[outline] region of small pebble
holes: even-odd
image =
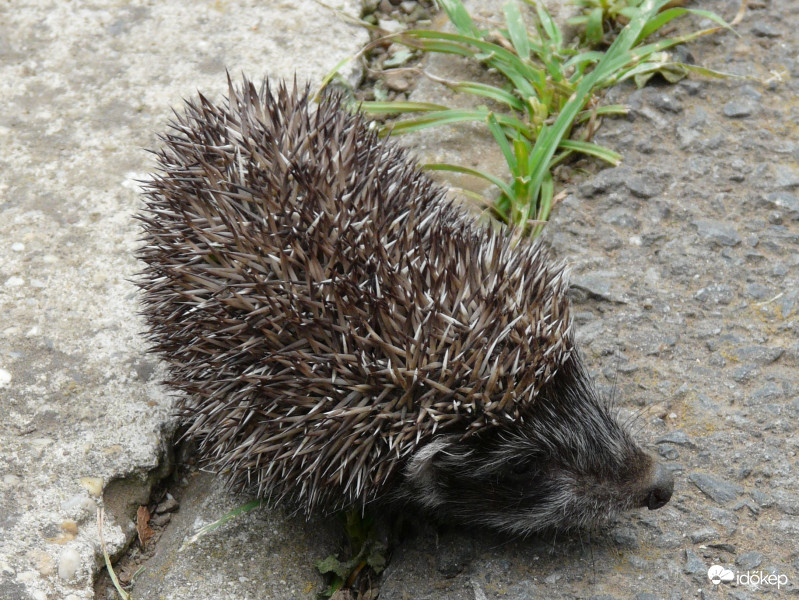
[[[661,187],[650,178],[638,175],[636,175],[629,178],[625,183],[627,187],[634,196],[646,199],[651,198],[656,195],[661,191]]]
[[[772,268],[772,274],[777,277],[784,277],[788,272],[788,267],[782,263],[775,263]]]
[[[694,298],[703,303],[708,302],[721,305],[729,305],[736,296],[736,295],[733,289],[728,284],[713,284],[699,290],[694,296]]]
[[[662,444],[657,447],[657,452],[659,456],[667,460],[674,461],[678,460],[680,457],[679,451],[675,447],[668,444]]]
[[[780,37],[781,33],[772,25],[763,21],[757,21],[752,24],[751,31],[755,36],[760,37],[766,37],[771,38]]]
[[[29,558],[33,559],[35,565],[39,573],[44,577],[48,577],[55,572],[55,566],[52,557],[46,552],[39,550],[34,550],[29,554]]]
[[[751,283],[746,285],[746,294],[747,296],[756,300],[763,300],[772,295],[773,295],[769,287],[759,283]]]
[[[680,82],[681,87],[685,89],[688,94],[694,96],[699,94],[699,93],[705,86],[704,82],[695,80],[685,79]]]
[[[179,507],[179,503],[169,494],[156,508],[156,513],[165,513],[172,512],[176,511]]]
[[[763,96],[761,92],[756,88],[750,85],[745,85],[740,88],[741,97],[748,98],[757,102],[761,101]]]
[[[708,474],[700,473],[693,473],[689,475],[688,479],[697,486],[700,490],[717,503],[723,504],[736,498],[743,492],[743,488],[739,485]]]
[[[776,173],[774,179],[774,184],[777,188],[788,189],[799,188],[799,170],[789,166],[783,165],[776,166]]]
[[[781,213],[777,211],[771,211],[768,215],[768,222],[774,225],[778,225],[782,224],[783,220]]]
[[[778,207],[787,210],[793,220],[799,220],[799,197],[788,192],[776,192],[766,194],[765,201]]]
[[[756,346],[748,346],[736,349],[733,354],[738,361],[743,362],[749,362],[761,365],[766,365],[774,362],[780,358],[784,352],[784,348],[778,347]]]
[[[603,214],[601,218],[603,222],[618,226],[632,229],[636,229],[640,227],[638,220],[633,216],[629,210],[623,207],[614,207]]]
[[[698,220],[693,223],[696,227],[699,235],[709,241],[722,246],[735,246],[741,243],[742,238],[738,233],[733,225],[721,221],[711,220]]]
[[[682,104],[670,95],[665,93],[659,93],[651,95],[651,103],[657,108],[663,111],[677,113],[681,112],[683,108]]]
[[[104,483],[103,479],[98,477],[81,477],[80,482],[81,486],[88,491],[90,495],[98,497],[102,494]]]
[[[753,375],[758,371],[756,365],[749,364],[739,366],[734,369],[731,374],[731,378],[735,381],[739,383],[743,383],[752,379]]]
[[[14,242],[11,247],[12,251],[17,252],[22,252],[25,248],[24,244],[19,242]]]
[[[613,539],[617,545],[628,548],[637,548],[639,545],[638,538],[636,532],[632,529],[624,527],[618,527],[613,533]]]
[[[769,508],[774,505],[775,501],[773,497],[759,490],[753,490],[750,495],[755,502],[762,508]]]
[[[735,562],[736,566],[743,570],[752,570],[758,567],[762,563],[764,558],[762,554],[756,551],[751,551],[736,557]]]
[[[750,104],[737,101],[730,101],[723,108],[723,114],[729,118],[743,118],[751,116],[753,112],[753,108]]]
[[[752,393],[747,404],[752,405],[756,405],[783,398],[785,393],[782,387],[775,382],[768,382],[757,390]]]
[[[0,368],[0,388],[6,387],[11,381],[12,377],[10,372],[4,369]]]
[[[683,571],[688,574],[705,574],[707,571],[707,567],[702,559],[693,551],[689,549],[686,549],[685,554],[686,559],[684,564]]]
[[[696,544],[700,544],[708,542],[719,537],[719,535],[717,531],[711,527],[707,527],[702,529],[691,532],[690,537],[692,543]]]
[[[79,522],[94,514],[96,510],[96,503],[90,498],[84,492],[71,497],[62,503],[61,508],[62,512],[66,515],[74,518],[75,521]]]
[[[76,522],[72,520],[64,520],[61,524],[61,529],[65,532],[75,535],[77,535],[78,531],[78,526]]]
[[[671,443],[688,447],[694,448],[698,447],[696,445],[684,431],[678,430],[674,430],[659,438],[656,442],[657,444],[664,443]]]
[[[377,9],[379,4],[379,0],[363,0],[363,10],[364,14],[369,14],[374,13]]]
[[[74,548],[66,548],[61,555],[58,566],[58,574],[60,578],[69,581],[73,579],[81,565],[81,557],[79,552]]]
[[[386,87],[391,90],[399,92],[407,91],[410,87],[410,83],[406,77],[403,74],[399,73],[386,72],[384,82]]]

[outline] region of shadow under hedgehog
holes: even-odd
[[[334,97],[313,108],[306,93],[264,81],[258,88],[246,79],[219,105],[199,95],[171,125],[157,154],[158,170],[145,190],[146,206],[140,215],[145,241],[137,255],[146,265],[139,280],[151,343],[169,364],[169,384],[181,393],[178,409],[207,466],[228,474],[232,485],[308,513],[401,499],[454,519],[520,535],[550,527],[564,529],[591,524],[636,507],[661,508],[674,490],[671,472],[646,453],[595,390],[574,346],[565,273],[539,244],[478,226],[393,141],[381,140],[360,115],[349,114]]]

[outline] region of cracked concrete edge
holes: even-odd
[[[139,1],[127,2],[22,2],[0,7],[0,98],[5,108],[0,118],[0,359],[0,405],[5,411],[0,433],[0,598],[93,598],[93,581],[102,563],[94,511],[104,490],[108,505],[143,502],[163,469],[175,422],[170,415],[172,399],[157,382],[164,373],[156,358],[146,354],[134,285],[130,281],[139,267],[131,255],[137,246],[138,227],[132,217],[139,207],[137,179],[143,178],[153,162],[141,148],[152,148],[179,101],[200,89],[216,98],[226,91],[225,68],[235,77],[243,71],[255,80],[265,75],[318,82],[341,59],[360,49],[367,34],[311,0],[253,3],[220,0],[199,5]],[[122,550],[135,533],[129,514],[108,514],[103,535],[112,555]],[[341,0],[330,3],[357,17],[359,1]],[[357,80],[358,72],[351,67],[348,76]]]

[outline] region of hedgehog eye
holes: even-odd
[[[531,470],[532,466],[532,462],[528,461],[520,461],[522,462],[515,463],[512,467],[512,474],[519,475],[527,473]]]
[[[517,478],[525,476],[532,472],[535,464],[534,460],[527,458],[511,463],[509,474],[511,478]]]
[[[533,457],[528,456],[514,461],[509,461],[499,476],[499,482],[503,483],[508,489],[521,491],[529,489],[532,486],[536,486],[541,476],[541,464]]]

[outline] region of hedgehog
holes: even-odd
[[[573,340],[566,267],[553,262],[543,244],[481,226],[417,165],[406,150],[377,134],[363,117],[346,110],[340,98],[331,95],[314,105],[306,88],[271,82],[232,84],[228,76],[228,96],[215,104],[201,93],[173,118],[156,154],[157,170],[145,185],[140,259],[145,264],[138,280],[150,344],[168,363],[167,385],[178,393],[177,411],[206,468],[225,474],[230,485],[307,514],[385,503],[406,502],[443,517],[523,536],[546,528],[566,529],[592,525],[637,507],[660,508],[669,501],[674,487],[671,472],[640,446],[612,407],[598,395]]]

